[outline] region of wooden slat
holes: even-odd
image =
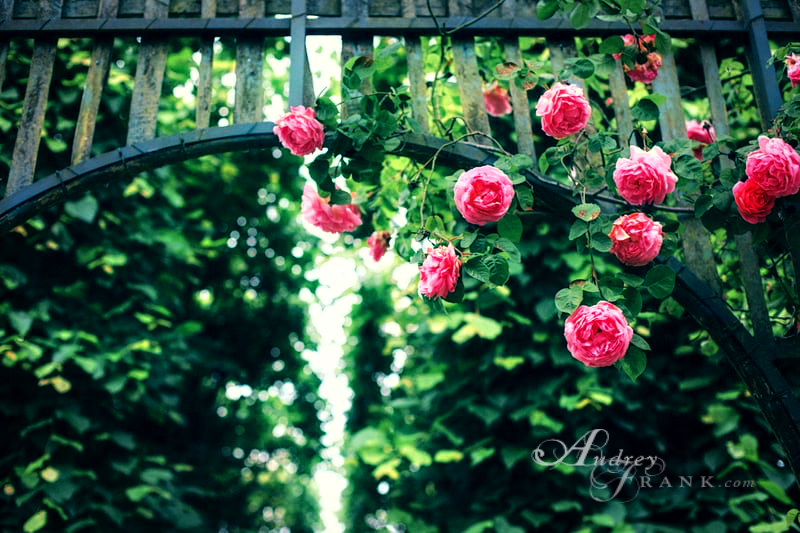
[[[753,247],[752,234],[747,232],[735,236],[743,276],[745,292],[749,307],[756,340],[760,343],[769,343],[773,341],[768,310],[765,299],[758,258]],[[717,137],[728,136],[730,131],[719,72],[719,65],[713,44],[700,40],[699,45],[712,121]],[[700,20],[709,20],[709,14],[705,0],[690,0],[693,18]],[[728,157],[720,157],[721,169],[733,168],[733,163]]]
[[[630,105],[625,76],[621,60],[616,58],[615,62],[616,64],[613,71],[609,73],[609,82],[613,103],[613,107],[615,115],[617,128],[620,134],[620,141],[622,146],[628,146],[635,143],[632,133],[633,131],[633,125]]]
[[[57,40],[42,40],[35,42],[20,124],[15,143],[6,191],[6,197],[30,184],[33,180],[47,101],[57,49]],[[39,6],[39,18],[46,19],[60,18],[61,2],[42,0]]]
[[[474,38],[470,36],[461,36],[457,32],[451,39],[451,45],[453,56],[454,69],[458,84],[461,101],[461,106],[468,130],[472,132],[479,132],[490,136],[490,128],[482,93],[482,82],[478,69]],[[449,0],[448,6],[451,16],[471,16],[471,4],[465,0]],[[480,142],[480,138],[476,138],[475,142]]]
[[[668,140],[687,137],[684,114],[681,105],[680,88],[674,56],[671,52],[662,55],[662,66],[656,79],[653,83],[654,92],[666,96],[666,102],[660,107],[659,122],[663,140]],[[721,283],[717,271],[710,240],[710,236],[703,226],[700,220],[691,215],[680,218],[684,228],[684,232],[682,236],[682,244],[687,264],[699,278],[703,280],[716,295],[721,294]],[[679,205],[686,207],[687,203],[678,198]]]
[[[0,39],[0,91],[1,93],[5,75],[5,68],[9,51],[9,41],[6,39]],[[11,15],[13,4],[13,0],[0,0],[0,19],[7,19]]]
[[[73,165],[90,157],[101,95],[106,83],[110,66],[113,43],[113,38],[103,38],[96,41],[91,57],[86,84],[84,89],[73,142],[71,161]],[[118,6],[118,0],[101,0],[98,13],[99,17],[106,18],[116,17]]]
[[[199,68],[197,100],[196,115],[196,129],[202,129],[209,127],[212,90],[213,56],[213,51],[214,37],[203,37],[201,43],[199,51],[201,56]],[[202,0],[201,13],[201,18],[210,18],[215,16],[217,7],[217,0]]]
[[[289,106],[299,106],[303,104],[305,88],[305,77],[307,68],[306,37],[306,13],[305,15],[306,4],[305,0],[292,0],[292,10],[290,56],[289,89]]]
[[[369,17],[395,17],[402,16],[407,17],[407,6],[408,0],[372,0],[368,2],[369,4]],[[426,0],[410,0],[410,4],[414,7],[413,16],[430,16]],[[431,7],[434,15],[438,17],[447,15],[447,8],[445,0],[430,0]]]
[[[304,76],[303,95],[302,103],[306,107],[314,107],[316,100],[316,93],[313,82],[313,76],[310,68],[310,64],[308,58],[307,49],[304,58],[304,68],[305,72]]]
[[[745,49],[753,81],[754,90],[760,113],[762,130],[766,131],[769,127],[783,101],[781,92],[777,84],[775,68],[767,63],[771,56],[771,49],[761,6],[758,0],[738,0],[748,31],[748,43]]]
[[[342,4],[341,0],[307,0],[307,13],[312,15],[329,16],[339,16],[342,8]],[[266,5],[266,11],[268,15],[279,14],[289,14],[292,12],[291,5],[291,0],[267,0]]]
[[[166,39],[156,38],[147,39],[143,38],[140,47],[131,104],[127,141],[128,145],[155,137],[157,121],[157,115],[162,86],[168,48]],[[165,18],[168,13],[168,5],[162,0],[146,0],[144,18]]]
[[[263,87],[263,65],[264,55],[263,38],[244,37],[237,40],[236,69],[235,111],[234,118],[237,123],[261,122],[262,112],[264,98]],[[240,18],[264,17],[264,2],[259,0],[240,0]]]
[[[533,139],[533,134],[529,100],[527,95],[527,91],[519,87],[513,79],[509,83],[509,91],[511,96],[513,117],[519,153],[527,155],[536,161],[536,154]],[[523,67],[523,60],[519,44],[519,37],[504,40],[504,59]],[[516,0],[506,0],[502,6],[502,11],[498,14],[508,18],[513,18],[516,8]]]
[[[429,124],[427,86],[424,69],[424,55],[419,36],[410,35],[405,37],[405,41],[411,98],[412,117],[417,121],[423,133],[429,133]],[[402,10],[402,17],[413,18],[417,17],[416,4],[414,0],[403,0]]]

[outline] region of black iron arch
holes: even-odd
[[[273,130],[273,123],[263,122],[211,128],[146,141],[103,154],[43,178],[0,201],[0,236],[38,213],[84,191],[112,181],[124,179],[145,171],[211,154],[281,146]],[[783,448],[788,462],[796,476],[800,471],[800,403],[776,365],[776,361],[783,359],[800,360],[800,342],[796,336],[789,341],[772,347],[758,342],[729,309],[726,303],[684,264],[674,258],[657,260],[671,268],[676,274],[676,284],[673,296],[708,333],[721,349],[756,401]],[[490,148],[466,142],[449,142],[429,135],[409,134],[403,137],[402,142],[395,154],[422,162],[427,161],[435,155],[438,161],[448,166],[467,168],[493,163],[497,158]],[[533,170],[524,172],[536,195],[537,202],[567,217],[571,216],[570,208],[578,202],[569,189]]]

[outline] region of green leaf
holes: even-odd
[[[641,98],[632,109],[632,114],[633,118],[641,122],[645,121],[656,120],[659,115],[658,105],[650,98]]]
[[[19,333],[19,335],[24,337],[29,331],[33,322],[33,318],[30,313],[22,311],[12,311],[7,315],[12,327]]]
[[[331,129],[335,128],[338,124],[338,108],[330,98],[324,97],[319,99],[318,99],[315,105],[317,120],[323,124],[326,128]]]
[[[520,217],[513,213],[508,212],[503,218],[498,221],[498,232],[502,237],[514,242],[519,242],[522,236],[523,230],[523,226]]]
[[[707,194],[703,194],[695,201],[694,208],[695,217],[700,217],[708,211],[712,207],[713,203],[713,199],[711,195]]]
[[[599,49],[600,53],[607,54],[615,54],[619,53],[623,50],[624,46],[624,42],[622,38],[618,35],[613,35],[603,40],[600,45]]]
[[[625,356],[614,365],[623,371],[634,383],[644,371],[646,367],[647,359],[644,352],[634,346],[629,346],[629,347]]]
[[[438,450],[434,456],[434,461],[438,463],[443,463],[458,462],[463,459],[463,452],[456,450]]]
[[[763,479],[757,481],[758,485],[777,500],[787,505],[792,505],[792,501],[787,495],[785,491],[781,486],[774,482],[770,480]]]
[[[645,339],[638,334],[634,334],[630,343],[641,349],[650,352],[651,348]]]
[[[667,266],[663,265],[656,265],[649,270],[645,277],[645,286],[652,296],[659,299],[664,299],[672,293],[675,285],[675,274],[673,270]]]
[[[588,229],[588,224],[581,220],[576,220],[572,225],[570,229],[569,236],[569,240],[574,240],[578,238],[587,233]]]
[[[509,240],[501,237],[495,242],[494,246],[499,249],[507,253],[511,262],[517,263],[521,263],[521,255],[517,247]]]
[[[481,259],[484,264],[488,267],[490,274],[489,282],[499,286],[506,283],[509,277],[509,268],[508,261],[504,258],[497,255],[486,256]]]
[[[476,230],[475,232],[465,232],[462,239],[461,239],[460,243],[463,248],[469,248],[475,240],[479,234]]]
[[[580,29],[586,26],[597,11],[597,6],[587,3],[578,3],[570,14],[570,22],[574,29]]]
[[[472,524],[461,533],[484,533],[488,529],[494,527],[494,522],[491,520],[487,520]],[[546,17],[539,17],[542,18],[548,18]]]
[[[662,31],[657,29],[656,32],[656,49],[662,54],[668,54],[671,50],[671,39],[668,34],[667,34]]]
[[[86,194],[82,199],[72,202],[66,202],[64,205],[66,213],[71,216],[87,223],[92,223],[96,216],[99,208],[98,201],[90,194]]]
[[[624,273],[618,273],[617,277],[623,281],[627,285],[634,287],[638,287],[642,285],[644,281],[641,277],[632,274]]]
[[[490,282],[490,271],[487,265],[482,261],[480,257],[474,257],[465,262],[462,266],[462,269],[470,276],[481,282],[488,283]]]
[[[583,289],[579,286],[573,286],[573,287],[562,289],[557,292],[555,296],[555,305],[557,310],[564,313],[571,314],[579,307],[583,299]]]
[[[334,190],[331,195],[331,204],[338,205],[346,205],[352,203],[353,199],[350,193],[340,190]]]
[[[495,452],[495,448],[478,448],[470,451],[471,466],[475,467],[474,466],[482,462],[486,459],[492,456]]]
[[[534,198],[532,189],[526,185],[522,186],[515,187],[515,196],[519,205],[520,209],[524,211],[529,211],[533,209],[534,203]]]
[[[536,10],[537,18],[540,20],[545,20],[551,18],[557,11],[559,6],[558,4],[558,0],[539,0],[537,4]]]
[[[574,74],[579,78],[586,79],[590,77],[594,74],[595,69],[594,65],[591,60],[584,58],[578,58],[574,63],[571,69]]]
[[[600,252],[609,252],[612,246],[612,242],[609,236],[605,234],[599,233],[592,236],[592,248]]]
[[[572,208],[572,213],[579,219],[586,222],[590,222],[598,218],[599,214],[600,216],[601,209],[599,205],[587,203],[583,203],[576,206]]]
[[[693,156],[692,155],[684,154],[676,159],[673,164],[673,171],[680,179],[693,180],[702,180],[704,176],[702,163]]]
[[[518,356],[511,356],[507,357],[495,356],[494,361],[493,359],[494,364],[503,368],[508,371],[511,371],[519,365],[524,363],[525,358]]]
[[[40,510],[30,517],[23,525],[23,531],[26,533],[32,533],[37,531],[43,528],[47,523],[47,512],[44,510]]]

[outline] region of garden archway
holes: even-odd
[[[625,31],[625,24],[594,21],[577,30],[530,17],[534,2],[507,1],[467,7],[458,2],[435,3],[430,17],[412,2],[306,2],[292,1],[291,10],[281,7],[292,19],[268,18],[259,2],[243,2],[241,7],[205,0],[166,7],[158,2],[145,1],[141,18],[115,18],[119,15],[138,13],[132,4],[101,1],[87,8],[83,4],[43,2],[37,10],[32,2],[6,3],[0,39],[12,40],[23,35],[37,39],[25,107],[10,172],[8,195],[0,203],[0,232],[7,232],[38,212],[92,187],[166,165],[212,153],[278,147],[271,123],[260,121],[261,81],[258,71],[263,61],[259,40],[266,35],[292,35],[290,104],[310,103],[304,35],[314,33],[343,35],[345,59],[370,53],[372,35],[405,35],[412,92],[409,104],[417,121],[427,125],[425,70],[412,59],[420,46],[419,35],[452,35],[455,70],[468,131],[489,133],[489,123],[480,103],[480,75],[474,67],[475,35],[505,38],[507,57],[522,56],[511,30],[549,38],[553,63],[570,64],[571,47],[564,39],[584,35],[608,35]],[[757,402],[784,449],[794,473],[800,471],[800,403],[778,364],[800,357],[797,335],[783,339],[765,338],[755,316],[753,335],[729,309],[707,272],[707,262],[689,258],[690,267],[673,258],[662,260],[676,275],[675,296],[720,347]],[[208,128],[207,92],[211,84],[199,86],[197,130],[154,139],[165,56],[168,51],[168,33],[202,37],[202,57],[212,57],[213,36],[237,36],[237,82],[236,125]],[[776,114],[781,102],[773,71],[764,64],[769,53],[768,35],[788,37],[798,30],[798,6],[794,1],[768,12],[756,1],[738,2],[738,14],[713,13],[704,2],[693,2],[682,18],[666,18],[660,28],[679,38],[705,31],[705,40],[732,35],[747,38],[756,95],[765,124]],[[34,182],[35,161],[52,68],[55,37],[91,37],[96,39],[82,110],[77,123],[73,165]],[[133,35],[142,37],[127,146],[89,159],[92,127],[110,56],[109,35]],[[493,163],[498,156],[491,146],[461,141],[453,142],[428,135],[426,125],[420,133],[405,133],[389,152],[423,163],[435,157],[446,166],[465,168]],[[520,170],[532,188],[539,207],[566,218],[578,200],[569,188],[532,168]],[[670,100],[661,106],[662,138],[681,136],[673,114],[680,109],[680,93],[667,80],[661,87]],[[530,116],[514,115],[519,152],[535,155]],[[628,106],[615,104],[617,127],[630,138],[633,127]],[[526,92],[512,87],[512,97],[527,104]],[[211,62],[201,64],[201,80],[211,73]],[[91,10],[92,25],[77,17],[88,16],[81,9]],[[751,282],[760,288],[757,264]],[[188,13],[194,18],[176,18],[176,13]],[[676,72],[674,64],[664,72]]]

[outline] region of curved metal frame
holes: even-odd
[[[280,146],[277,137],[272,131],[274,124],[266,122],[205,129],[151,140],[106,153],[37,181],[0,202],[0,236],[43,210],[92,187],[163,166],[210,154]],[[800,403],[775,364],[776,359],[800,357],[800,346],[796,336],[791,343],[780,346],[782,354],[769,353],[770,348],[758,343],[733,314],[722,299],[714,294],[687,266],[673,258],[662,262],[676,272],[676,285],[673,296],[713,338],[755,399],[786,453],[788,461],[796,476],[800,469]],[[395,154],[424,162],[436,154],[438,161],[446,165],[461,167],[470,167],[492,163],[498,157],[485,147],[463,142],[453,143],[428,135],[410,134],[403,137],[403,142]],[[577,202],[568,189],[532,169],[526,175],[535,192],[537,199],[557,212],[567,213]]]

